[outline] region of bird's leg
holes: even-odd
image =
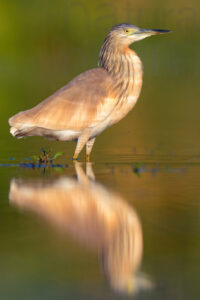
[[[93,138],[88,141],[87,140],[86,147],[86,161],[89,162],[90,160],[90,154],[92,150],[95,140],[95,137]]]
[[[89,137],[90,133],[89,131],[85,131],[78,139],[75,151],[73,158],[73,160],[77,160],[77,158],[79,154],[87,142]]]

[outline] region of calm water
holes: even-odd
[[[130,297],[134,299],[196,299],[200,291],[199,286],[200,257],[199,250],[200,244],[199,240],[200,228],[199,224],[200,194],[199,184],[200,168],[194,157],[174,157],[173,153],[167,156],[155,155],[150,152],[147,156],[138,154],[122,156],[103,156],[104,162],[72,164],[67,158],[59,159],[61,163],[69,163],[65,169],[32,169],[15,167],[1,167],[0,224],[1,240],[0,249],[1,299],[125,299]],[[14,161],[6,160],[13,165],[19,161],[16,157]]]

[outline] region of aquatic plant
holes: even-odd
[[[46,147],[47,148],[40,148],[41,154],[37,155],[35,155],[31,156],[31,159],[35,162],[42,164],[46,164],[51,163],[56,159],[63,155],[65,153],[61,152],[52,153],[51,149],[50,149]]]

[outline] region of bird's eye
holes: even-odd
[[[124,30],[125,33],[129,33],[129,30],[127,29]]]

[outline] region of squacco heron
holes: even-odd
[[[12,135],[18,138],[29,136],[43,136],[50,139],[65,141],[78,140],[73,158],[75,161],[83,148],[86,144],[86,160],[89,161],[91,151],[97,136],[108,127],[116,123],[126,116],[136,103],[141,90],[143,73],[142,68],[142,62],[135,52],[129,48],[130,44],[143,39],[149,36],[170,32],[168,30],[142,29],[130,24],[124,23],[113,27],[106,37],[100,51],[99,58],[99,67],[87,71],[77,76],[66,85],[57,91],[52,95],[31,109],[18,113],[9,119],[9,123],[11,127],[10,131]]]

